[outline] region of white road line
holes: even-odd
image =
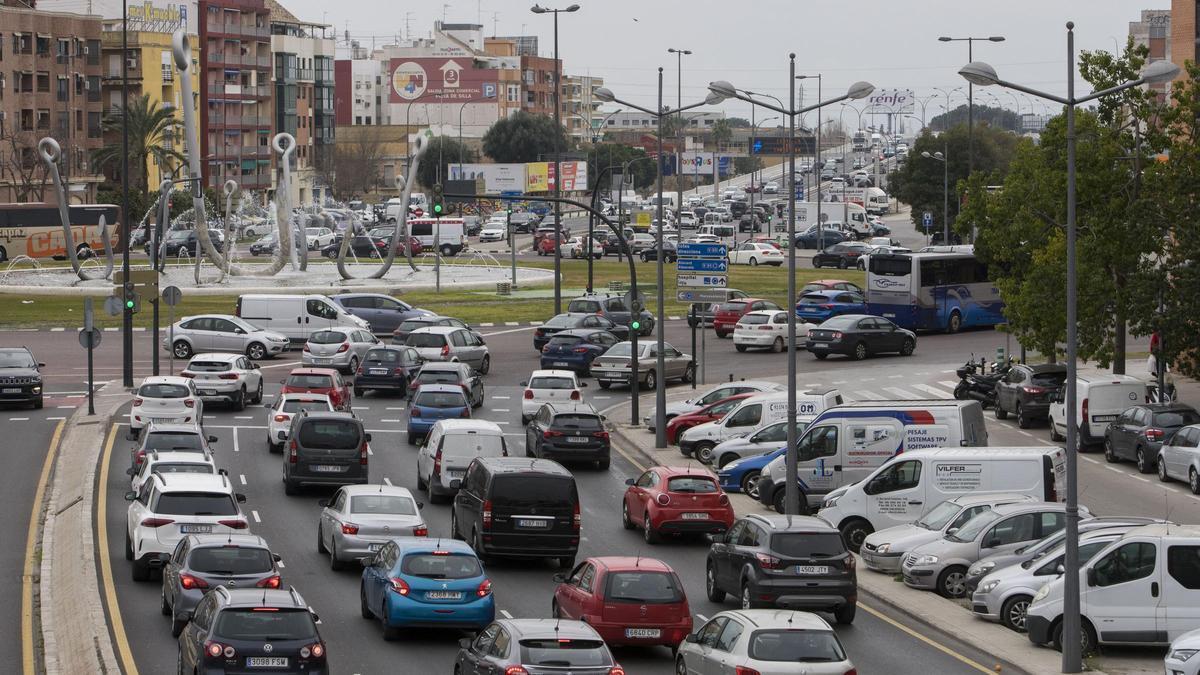
[[[957,381],[938,381],[937,384],[938,384],[951,389],[955,388],[960,383]]]
[[[235,453],[240,451],[239,445],[238,432],[238,427],[234,426],[233,429],[233,447]]]
[[[407,409],[404,407],[387,407],[386,410],[391,411],[401,411]]]
[[[848,392],[846,396],[851,400],[877,400],[885,398],[873,392],[868,390],[859,390],[852,392]]]
[[[508,334],[533,330],[533,326],[527,326],[529,327],[518,328],[514,328],[486,333],[480,334],[485,337]],[[504,325],[520,325],[515,323],[507,323]]]
[[[65,331],[65,327],[55,327],[50,329],[52,333],[53,332],[61,332]]]
[[[698,614],[695,614],[696,618],[700,619],[701,622],[706,622],[709,620],[708,619],[705,615],[697,613]]]
[[[45,419],[49,421],[51,420],[55,421],[64,420],[67,418],[65,417],[58,416],[60,417],[48,417]]]
[[[215,419],[218,418],[214,415],[204,415],[203,418],[206,419]]]
[[[239,478],[240,482],[243,486],[247,484],[247,482],[244,474],[239,474]]]
[[[396,433],[403,434],[407,433],[406,430],[394,429],[367,429],[366,431],[373,433]]]
[[[252,510],[251,513],[253,520],[257,523],[261,523],[261,519],[259,514],[257,510]]]
[[[595,400],[609,400],[613,398],[612,396],[604,395],[598,395],[591,397]]]
[[[516,326],[520,324],[517,322],[504,322],[505,327],[506,326]]]
[[[1133,476],[1134,478],[1138,480],[1147,483],[1152,482],[1148,479],[1140,476]]]
[[[496,412],[510,412],[510,409],[504,408],[495,408],[491,411]]]
[[[356,405],[352,407],[357,411],[358,410],[368,410],[372,409],[368,406]]]
[[[497,421],[496,424],[501,425],[508,425],[511,423],[507,421]]]
[[[255,418],[252,416],[235,416],[234,419],[243,420],[251,420]]]
[[[13,418],[8,418],[8,421],[27,421],[30,419],[27,417],[11,417]]]
[[[56,409],[74,409],[78,406],[72,405],[67,405],[63,406],[56,406]]]
[[[905,377],[904,375],[898,374],[896,375],[888,375],[887,378],[890,379],[899,379]]]
[[[504,618],[512,619],[513,615],[508,612],[507,610],[502,609],[501,608],[500,613],[506,617]]]
[[[494,323],[488,322],[485,322],[478,324],[481,327],[494,327]]]
[[[834,381],[830,384],[836,385],[840,385],[845,384],[848,382],[844,380],[840,380],[842,381]]]
[[[277,563],[278,567],[283,568],[287,567],[286,566],[282,560],[278,560]]]
[[[943,373],[956,373],[956,369],[953,369],[949,370],[943,370],[939,372]]]
[[[495,400],[508,400],[512,397],[508,396],[502,396],[494,395],[489,397],[492,399]]]
[[[373,452],[372,448],[368,445],[368,449],[367,450],[369,455],[373,456]]]
[[[392,483],[388,477],[384,477],[383,480],[386,485],[391,486],[392,486]]]
[[[381,419],[381,422],[386,423],[399,423],[400,421],[399,419],[385,418],[386,419]]]
[[[1031,433],[1027,431],[1022,430],[1018,430],[1018,434],[1019,433],[1026,436],[1030,438],[1035,438],[1034,434]]]
[[[938,398],[943,398],[948,399],[953,397],[950,393],[938,388],[928,385],[916,383],[912,385],[915,388],[932,394]]]
[[[1111,466],[1106,466],[1105,468],[1110,471],[1119,474],[1124,475],[1124,472],[1121,471],[1115,467]]]
[[[884,391],[893,393],[901,399],[916,399],[923,398],[904,389],[893,387],[883,387]]]
[[[1101,463],[1097,460],[1089,457],[1080,457],[1085,461],[1090,462],[1090,463],[1099,465]]]

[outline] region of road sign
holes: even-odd
[[[117,316],[121,314],[123,310],[123,303],[121,298],[114,295],[106,297],[104,303],[105,311],[111,316]]]
[[[636,222],[639,226],[643,225],[648,227],[651,223],[651,212],[646,211],[636,213]]]
[[[726,253],[726,249],[725,245],[717,243],[680,243],[677,247],[677,254],[679,258],[717,258],[724,259]]]
[[[162,298],[167,305],[173,307],[177,305],[181,299],[182,295],[181,290],[175,286],[169,286],[162,290]]]
[[[930,212],[924,212],[923,215],[922,222],[925,227],[930,227],[933,223],[933,214]]]
[[[728,296],[726,289],[705,289],[701,290],[681,290],[677,291],[677,299],[679,302],[692,303],[716,303],[725,302]]]
[[[762,136],[752,138],[750,146],[752,155],[789,155],[794,145],[797,154],[809,155],[815,153],[815,141],[811,138],[797,138],[793,141],[785,136]]]
[[[81,347],[88,348],[94,348],[100,345],[102,337],[102,333],[99,328],[93,328],[90,330],[84,329],[79,331],[78,337]]]
[[[677,260],[677,271],[682,272],[704,272],[725,273],[728,269],[728,264],[725,259],[705,258],[691,258],[680,256]]]
[[[423,216],[424,212],[421,208],[417,208],[413,210],[413,214],[414,216],[419,218]]]
[[[723,274],[714,274],[710,275],[700,274],[677,274],[677,287],[723,288],[727,286],[727,276]]]

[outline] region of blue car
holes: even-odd
[[[436,422],[443,419],[464,418],[471,418],[471,407],[462,385],[438,384],[423,384],[416,390],[409,408],[409,416],[406,436],[409,444],[416,445],[418,440],[425,437]]]
[[[826,291],[811,291],[801,296],[796,306],[796,312],[798,318],[809,323],[819,324],[832,317],[845,314],[867,314],[866,304],[862,295],[853,291],[839,290],[828,290]]]
[[[774,459],[783,455],[786,449],[786,445],[774,451],[761,455],[744,458],[732,462],[721,468],[718,473],[719,484],[727,492],[743,492],[757,500],[757,480],[765,466]]]
[[[417,627],[440,627],[479,631],[495,620],[495,604],[492,586],[477,556],[467,543],[450,539],[415,537],[397,537],[384,545],[374,557],[365,561],[360,584],[361,615],[365,618],[377,618],[382,623],[384,640],[394,640],[400,638],[402,629]]]
[[[598,330],[594,328],[580,328],[561,331],[553,335],[542,349],[540,363],[541,369],[567,369],[585,375],[589,372],[592,361],[611,347],[621,341],[617,336],[606,330]]]

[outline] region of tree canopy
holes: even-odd
[[[633,189],[643,189],[654,183],[656,176],[654,161],[643,149],[616,143],[600,143],[592,146],[588,151],[589,173],[589,179],[594,187],[601,170],[608,166],[615,166],[614,171],[619,171],[621,166],[629,162],[628,171],[633,177]],[[606,185],[600,186],[601,190],[607,189],[609,179],[605,178]]]
[[[976,126],[988,126],[1015,132],[1021,132],[1021,117],[1008,109],[979,104],[978,95],[972,109]],[[966,125],[968,121],[968,106],[964,104],[957,107],[947,113],[942,113],[935,116],[929,121],[929,127],[936,132],[959,125]],[[930,102],[936,102],[936,98]]]
[[[478,159],[478,153],[453,137],[445,136],[435,136],[429,139],[429,144],[421,159],[418,169],[417,181],[421,186],[430,187],[439,182],[444,182],[449,179],[449,166],[461,163],[475,163]]]
[[[496,121],[483,137],[483,152],[496,163],[523,163],[539,161],[548,161],[556,151],[563,152],[569,149],[568,139],[562,127],[555,124],[553,118],[541,115],[534,115],[521,111],[510,117]]]

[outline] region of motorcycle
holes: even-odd
[[[980,401],[983,409],[996,404],[996,386],[1008,372],[1011,366],[1011,359],[1003,362],[993,362],[989,369],[985,358],[981,357],[980,361],[976,363],[972,355],[964,365],[956,370],[956,374],[961,378],[953,393],[955,398],[959,400],[971,399]]]

